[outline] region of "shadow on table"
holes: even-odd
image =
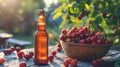
[[[60,64],[59,64],[55,62],[50,62],[50,66],[48,67],[61,67]]]
[[[6,67],[2,64],[0,64],[0,67]]]

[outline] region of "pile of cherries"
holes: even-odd
[[[59,37],[61,41],[68,42],[76,43],[85,44],[99,45],[108,44],[113,44],[113,40],[111,39],[107,39],[103,33],[104,32],[96,32],[91,30],[87,27],[86,26],[84,27],[79,28],[75,27],[70,28],[72,29],[66,30],[62,30],[61,33],[60,37]]]

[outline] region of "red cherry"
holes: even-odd
[[[59,39],[60,37],[60,40],[65,41],[66,39],[66,37],[64,35],[60,35]]]
[[[3,51],[4,55],[5,55],[9,54],[8,49],[4,49]]]
[[[85,14],[81,14],[77,17],[80,21],[84,15]]]
[[[31,58],[30,54],[25,54],[24,57],[27,61],[28,60]]]
[[[90,37],[90,41],[93,42],[95,42],[97,38],[96,36],[92,36],[94,37]]]
[[[97,39],[97,44],[102,45],[103,43],[103,42],[100,38],[98,41]]]
[[[70,63],[69,62],[66,58],[63,63],[65,67],[68,67]]]
[[[84,39],[83,39],[78,42],[81,44],[86,44],[86,40]]]
[[[52,55],[55,56],[57,52],[56,51],[52,51]]]
[[[19,67],[27,67],[27,64],[25,62],[21,62],[19,65]]]
[[[80,15],[77,17],[80,21],[82,18],[82,16]]]
[[[61,44],[59,43],[57,43],[57,47],[61,47]]]
[[[94,60],[92,63],[93,67],[98,67],[98,65],[97,61]]]
[[[4,64],[6,61],[6,59],[4,58],[0,58],[0,64]]]
[[[104,18],[107,17],[107,13],[105,12],[104,12],[101,14]]]
[[[71,61],[71,65],[74,67],[76,67],[78,62],[76,59],[74,59]]]
[[[99,59],[92,61],[92,63],[93,67],[101,67],[102,63],[102,60],[100,59]]]
[[[82,30],[87,31],[88,29],[86,26],[82,28]]]
[[[57,50],[59,52],[61,52],[62,48],[63,47],[58,47]]]
[[[17,53],[17,55],[19,58],[23,58],[24,54],[24,52],[20,51]]]
[[[12,47],[11,46],[11,50],[14,51],[15,51],[16,48]]]
[[[107,44],[113,44],[113,40],[111,39],[110,38],[107,42]]]
[[[72,36],[73,38],[77,36],[77,34],[75,32],[71,34],[71,38]]]
[[[13,52],[12,49],[8,49],[8,54],[11,54]]]
[[[70,58],[65,59],[70,63],[72,63],[70,62],[74,59]]]
[[[66,30],[62,30],[62,34],[65,35],[66,35],[68,31]]]
[[[103,36],[103,33],[101,32],[96,32],[96,34],[95,34],[98,38]]]
[[[93,32],[92,30],[90,33],[90,36],[94,36],[95,34],[94,30]]]
[[[99,58],[96,60],[99,64],[102,64],[103,60]]]
[[[32,58],[34,56],[34,52],[30,51],[29,53]]]
[[[21,50],[18,46],[16,49],[17,53],[18,52]]]
[[[118,29],[114,29],[114,32],[115,34],[118,33]]]
[[[54,57],[55,56],[52,55],[48,56],[48,58],[50,61],[51,63],[53,61]]]

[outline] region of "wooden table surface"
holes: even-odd
[[[13,52],[12,54],[4,56],[3,52],[0,52],[0,57],[2,57],[6,58],[6,61],[8,61],[3,64],[5,65],[0,65],[0,67],[19,67],[19,63],[23,61],[25,61],[27,63],[27,67],[64,67],[63,63],[64,59],[68,58],[67,57],[66,55],[62,50],[61,52],[57,52],[57,53],[53,61],[54,62],[49,62],[48,65],[41,66],[43,65],[40,66],[34,65],[33,58],[32,58],[27,61],[22,59],[18,59],[17,54],[16,56],[16,52]],[[93,67],[90,62],[87,62],[79,61],[77,67]],[[120,52],[115,50],[110,50],[107,55],[113,56],[114,55],[115,57],[116,54],[120,54]],[[30,51],[33,51],[33,49],[25,49],[21,51],[27,52]],[[50,47],[49,47],[49,49],[54,49]],[[120,55],[119,58],[120,60]],[[113,59],[115,58],[110,58]]]

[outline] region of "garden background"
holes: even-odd
[[[10,33],[14,35],[14,38],[30,41],[32,42],[32,46],[29,47],[33,47],[34,43],[34,32],[36,31],[36,27],[38,15],[38,10],[40,9],[44,9],[47,23],[47,31],[49,35],[49,45],[54,45],[55,43],[55,42],[59,41],[59,36],[62,29],[69,29],[72,27],[81,27],[86,26],[95,31],[100,31],[104,33],[106,37],[107,36],[108,36],[114,40],[114,44],[119,46],[120,42],[119,43],[120,39],[120,1],[118,0],[58,0],[60,1],[56,0],[0,0],[0,32],[5,32]]]

